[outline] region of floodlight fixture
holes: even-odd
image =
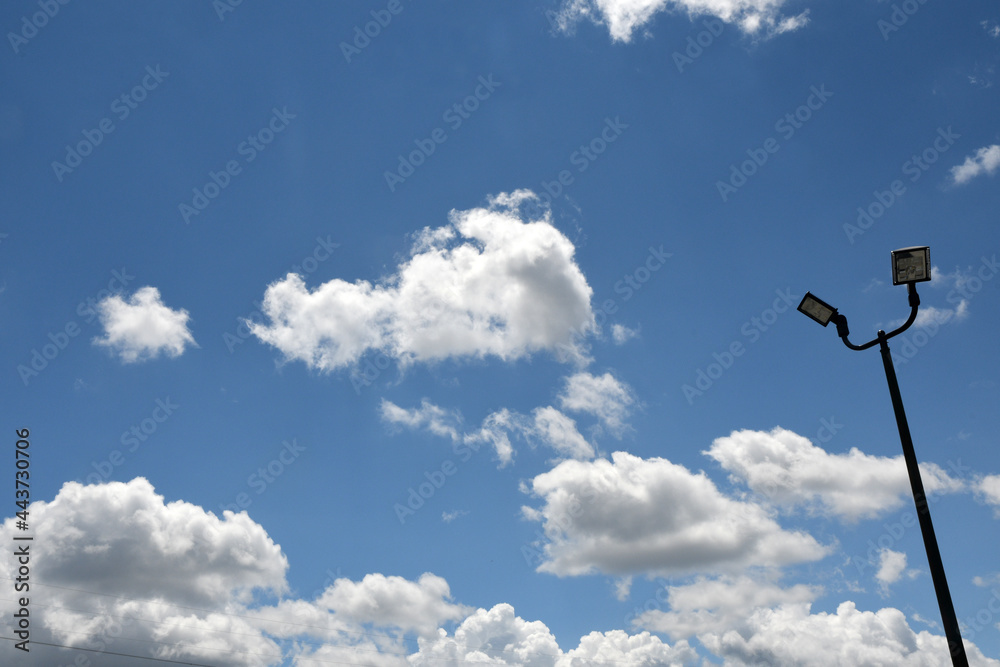
[[[916,319],[920,300],[916,290],[916,283],[931,280],[931,270],[929,246],[915,246],[892,251],[893,285],[907,285],[910,314],[906,321],[889,333],[878,329],[877,337],[859,346],[850,341],[847,318],[833,307],[807,292],[797,309],[825,327],[831,320],[836,324],[838,336],[850,350],[863,350],[879,345],[905,461],[932,578],[953,665],[957,667],[968,667],[969,663],[947,581],[910,432],[903,405],[889,347],[888,340],[908,329]]]
[[[915,246],[892,251],[892,272],[894,285],[909,284],[932,280],[929,246]]]
[[[797,310],[803,313],[823,326],[827,326],[833,316],[837,313],[837,309],[828,304],[809,292],[807,292],[798,306]]]

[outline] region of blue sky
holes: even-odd
[[[0,50],[0,294],[3,418],[10,452],[21,428],[30,430],[30,530],[17,530],[11,481],[1,539],[31,535],[30,653],[0,645],[14,665],[133,664],[107,652],[206,665],[435,665],[485,661],[504,665],[947,664],[946,646],[878,352],[854,353],[794,309],[807,289],[842,310],[858,343],[907,317],[906,291],[890,282],[890,250],[930,245],[935,279],[920,284],[920,319],[891,345],[956,609],[972,664],[1000,666],[1000,571],[995,556],[1000,517],[998,211],[1000,10],[987,1],[547,0],[520,3],[296,2],[69,3],[17,0],[0,9],[5,44]],[[17,562],[7,557],[2,636],[13,637]]]

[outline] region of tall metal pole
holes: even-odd
[[[957,667],[968,667],[969,663],[966,654],[936,538],[908,426],[885,332],[879,329],[878,339],[905,460],[933,582],[953,663]]]

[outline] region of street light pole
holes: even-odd
[[[931,279],[929,248],[922,246],[897,250],[892,253],[894,284],[907,284],[908,300],[911,310],[909,317],[902,325],[889,333],[879,330],[875,339],[861,345],[855,345],[849,341],[849,330],[846,317],[833,307],[808,292],[797,309],[824,326],[832,321],[836,326],[838,335],[849,349],[861,351],[879,344],[913,496],[937,599],[953,665],[957,667],[968,667],[969,664],[949,589],[911,437],[888,344],[888,340],[909,328],[915,320],[920,302],[915,283]]]
[[[954,667],[965,667],[969,665],[946,577],[911,437],[885,332],[879,329],[877,339],[879,344],[905,460],[934,587]]]

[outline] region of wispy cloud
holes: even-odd
[[[992,176],[1000,165],[1000,145],[995,144],[978,149],[973,155],[966,158],[963,163],[954,167],[950,171],[954,184],[959,185],[965,184],[974,178],[984,174]]]
[[[572,30],[575,23],[584,18],[607,27],[613,40],[627,43],[631,40],[635,32],[645,27],[658,14],[665,12],[685,13],[691,16],[712,15],[728,23],[736,24],[744,33],[774,35],[795,30],[808,23],[808,10],[791,17],[782,16],[780,10],[787,0],[565,0],[555,18],[560,28],[567,32]]]

